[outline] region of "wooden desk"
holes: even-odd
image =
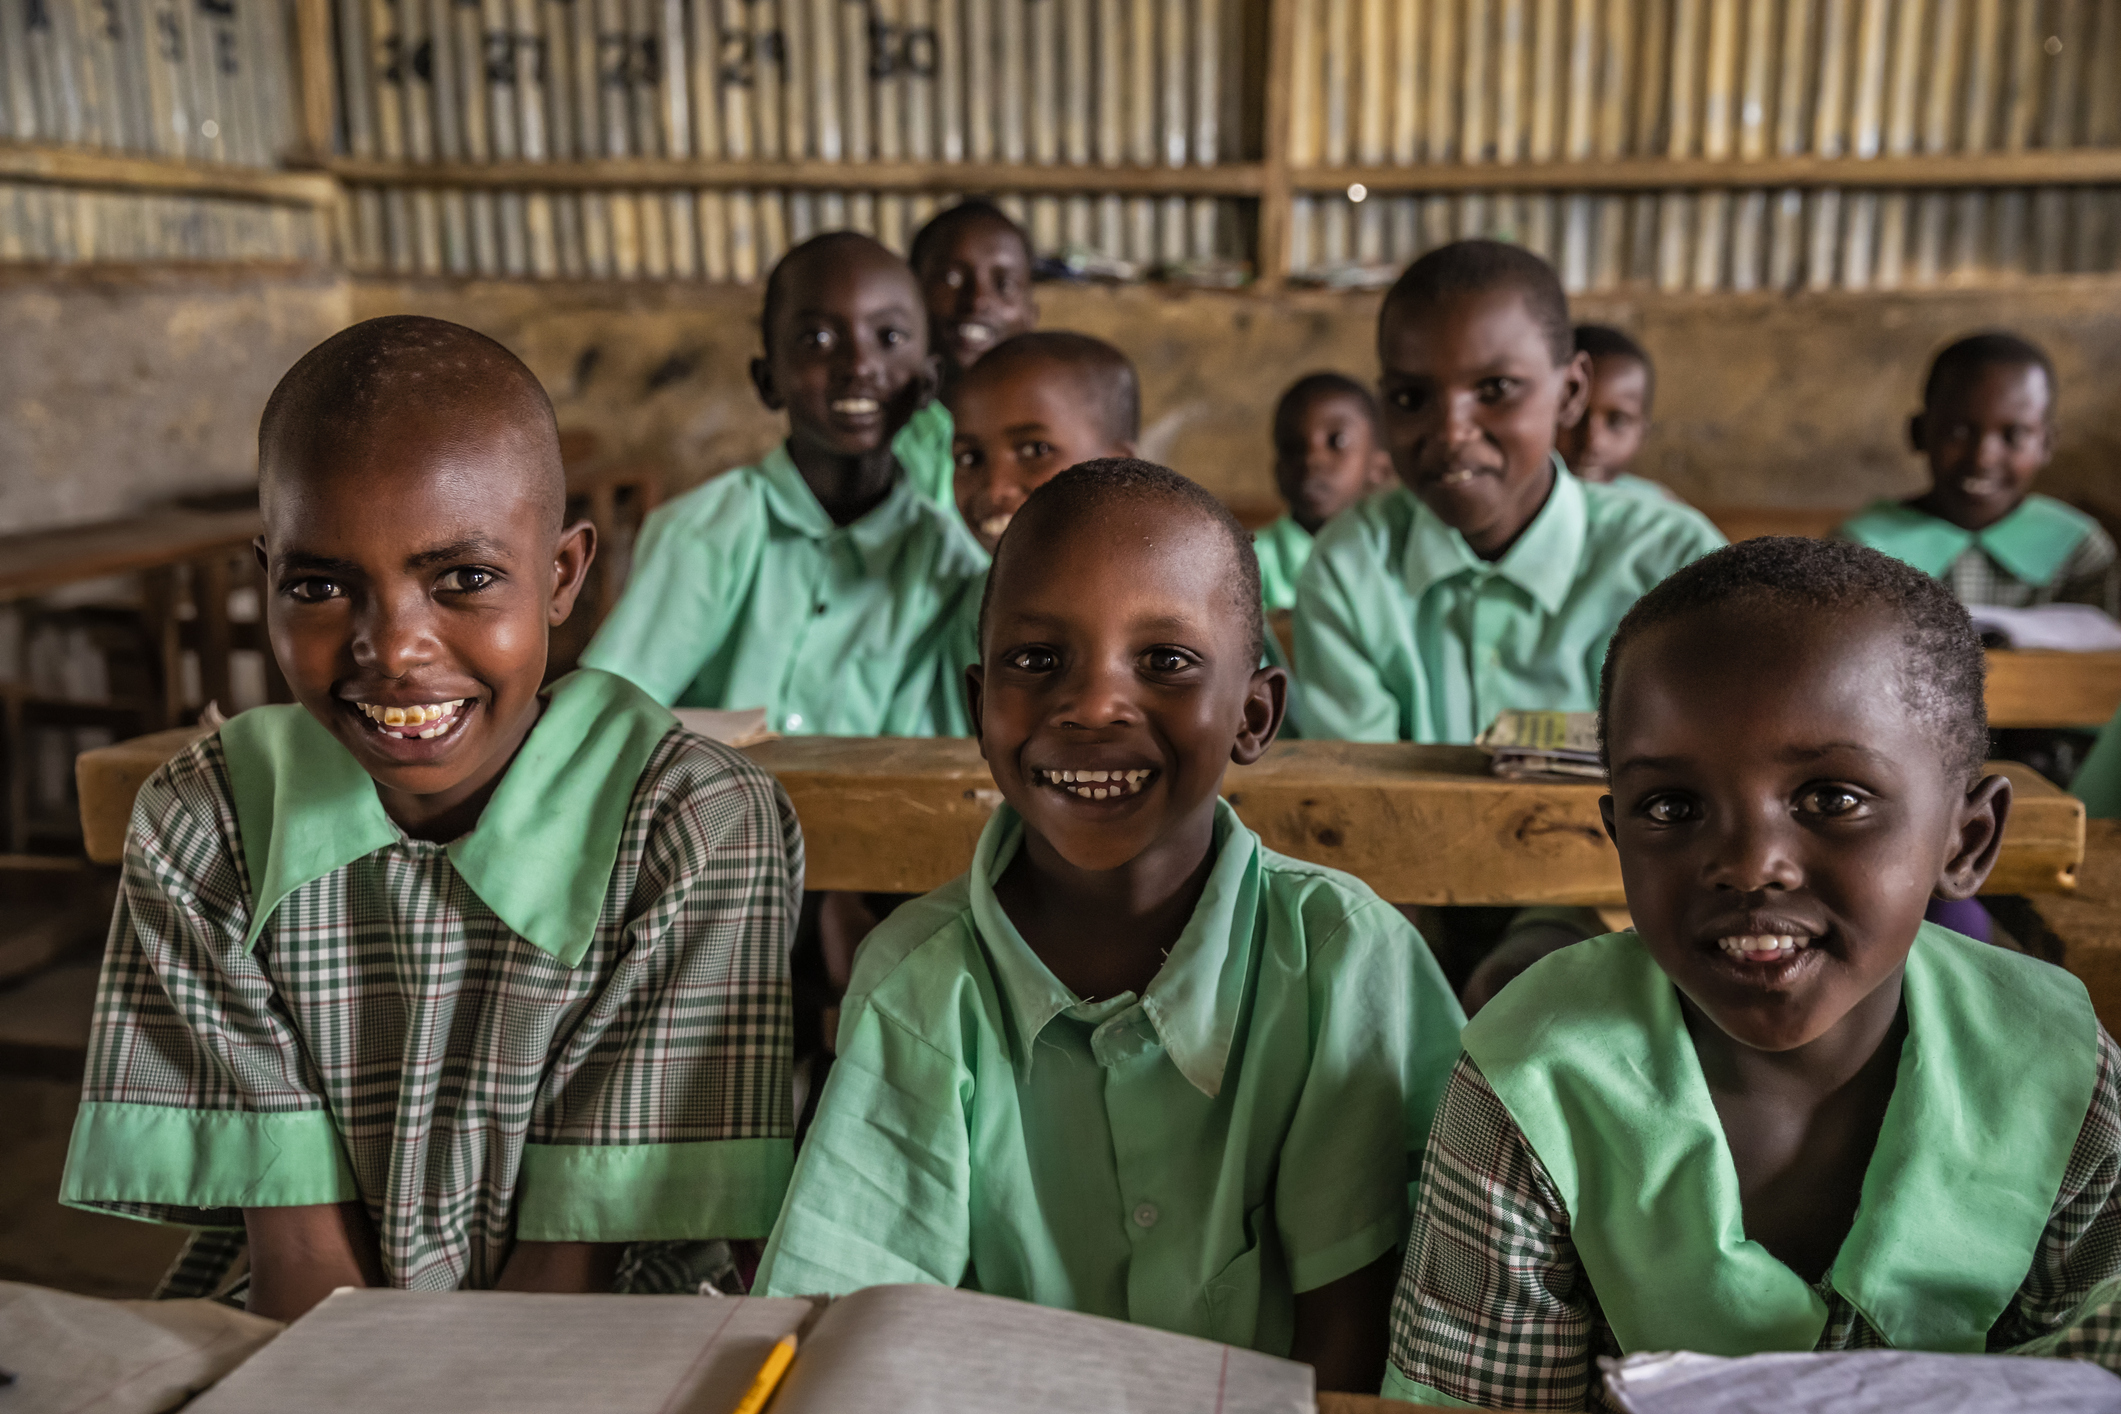
[[[1372,1395],[1323,1392],[1318,1395],[1317,1404],[1318,1414],[1426,1414],[1443,1414],[1440,1407],[1413,1404]]]
[[[2039,650],[1992,650],[1987,654],[1989,668],[1986,699],[1992,728],[2047,727],[2099,727],[2105,725],[2121,705],[2121,652],[2080,653]]]
[[[2037,914],[2062,942],[2062,963],[2085,983],[2099,1016],[2108,1031],[2121,1035],[2121,820],[2091,820],[2086,823],[2085,850],[2078,878],[2078,887],[2071,895],[2053,895],[2033,900]]]
[[[1292,741],[1277,745],[1254,767],[1231,770],[1224,792],[1271,849],[1354,873],[1393,902],[1420,904],[1581,904],[1615,906],[1625,903],[1616,858],[1602,830],[1596,784],[1510,782],[1487,775],[1485,758],[1472,748]],[[920,893],[942,885],[968,867],[981,828],[1000,798],[973,742],[966,739],[790,737],[747,747],[747,754],[781,779],[804,826],[810,888]],[[1990,892],[2024,894],[2072,889],[2085,838],[2082,805],[2022,766],[1996,764],[2014,779],[2016,799]],[[132,797],[148,773],[192,737],[176,731],[82,754],[76,766],[90,858],[118,860]]]

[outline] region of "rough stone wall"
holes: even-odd
[[[256,425],[267,394],[294,359],[351,317],[351,286],[343,276],[281,269],[221,270],[0,268],[0,534],[137,513],[180,496],[244,487],[254,478]]]
[[[656,464],[676,490],[755,457],[780,435],[780,421],[757,404],[745,368],[756,351],[757,289],[728,286],[408,282],[262,270],[252,273],[13,272],[0,280],[0,533],[143,510],[175,495],[242,486],[252,473],[256,418],[275,378],[307,347],[347,321],[391,312],[420,311],[473,324],[517,350],[550,388],[564,428],[592,436],[598,458]],[[1927,357],[1956,334],[2006,326],[2046,343],[2058,363],[2063,387],[2061,449],[2044,485],[2121,523],[2121,278],[2075,277],[2028,281],[2006,290],[1582,298],[1577,313],[1632,329],[1660,361],[1657,422],[1639,468],[1704,506],[1839,507],[1915,489],[1922,472],[1903,439]],[[1228,293],[1043,286],[1044,324],[1092,331],[1131,353],[1143,374],[1146,455],[1163,458],[1241,506],[1270,503],[1268,422],[1279,391],[1301,373],[1328,367],[1370,378],[1377,296],[1297,291],[1273,300]]]

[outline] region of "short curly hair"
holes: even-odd
[[[1410,264],[1387,293],[1380,316],[1380,335],[1387,321],[1409,308],[1422,309],[1469,295],[1510,288],[1522,294],[1527,309],[1544,336],[1555,367],[1570,364],[1576,350],[1566,291],[1557,273],[1545,259],[1522,246],[1486,239],[1465,239],[1437,247]]]
[[[1203,487],[1169,468],[1138,458],[1100,458],[1069,467],[1033,491],[1002,536],[983,590],[977,622],[978,641],[983,645],[994,591],[1003,563],[1031,539],[1098,519],[1111,504],[1161,502],[1207,522],[1228,541],[1235,571],[1227,585],[1231,608],[1244,625],[1251,662],[1258,664],[1265,650],[1265,627],[1259,565],[1249,533],[1221,501]]]
[[[1932,729],[1948,770],[1961,773],[1971,785],[1987,759],[1989,740],[1985,701],[1986,657],[1966,610],[1942,582],[1871,548],[1848,542],[1794,537],[1761,537],[1725,547],[1676,571],[1637,601],[1613,634],[1601,672],[1598,729],[1601,757],[1606,764],[1610,709],[1617,672],[1634,642],[1657,627],[1699,614],[1740,606],[1803,612],[1885,608],[1899,618],[1902,652],[1897,678],[1902,701]]]

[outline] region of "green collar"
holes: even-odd
[[[880,503],[847,526],[837,526],[823,508],[794,463],[785,443],[776,444],[758,464],[769,512],[780,524],[815,541],[842,538],[851,546],[864,574],[886,563],[895,543],[933,506],[913,485],[906,463],[908,454],[928,455],[927,447],[908,442],[904,431],[893,445],[900,461],[891,489]],[[930,420],[922,419],[922,427],[933,429]],[[932,438],[932,429],[922,436]]]
[[[2022,584],[2043,588],[2051,583],[2095,523],[2085,513],[2047,496],[2032,494],[2001,519],[1976,533],[1901,502],[1877,501],[1844,524],[1841,533],[1940,579],[1969,547],[1976,547]]]
[[[1815,1349],[1828,1313],[1819,1293],[1745,1234],[1737,1174],[1673,987],[1632,931],[1583,942],[1541,960],[1466,1027],[1462,1043],[1545,1166],[1568,1212],[1579,1258],[1623,1351],[1686,1350],[1722,1355]],[[1903,991],[1908,1027],[1893,1093],[1862,1188],[1858,1212],[1827,1279],[1895,1348],[1976,1352],[2026,1277],[2089,1107],[2097,1074],[2097,1023],[2082,984],[2061,969],[1924,924],[1907,959]]]
[[[1139,1002],[1175,1066],[1193,1086],[1211,1099],[1219,1093],[1252,960],[1253,927],[1261,881],[1259,841],[1224,800],[1217,800],[1214,833],[1215,862],[1197,908]],[[1025,831],[1021,817],[1007,804],[999,806],[982,833],[968,878],[972,916],[1014,1027],[1013,1049],[1018,1066],[1029,1072],[1036,1038],[1056,1016],[1085,1006],[1035,954],[1000,905],[993,888],[1019,848]],[[1093,1005],[1101,1008],[1133,1000],[1128,993]]]
[[[600,918],[635,786],[651,754],[676,718],[623,678],[586,668],[555,682],[543,712],[502,778],[473,830],[445,846],[458,875],[493,913],[525,939],[571,968],[587,951]],[[251,878],[253,911],[244,945],[252,948],[271,915],[291,893],[347,865],[408,838],[386,814],[369,775],[323,725],[298,705],[252,708],[221,727],[243,855]]]
[[[1402,570],[1410,593],[1416,600],[1432,585],[1461,574],[1496,574],[1519,586],[1548,613],[1559,613],[1574,582],[1587,539],[1588,517],[1583,486],[1557,454],[1550,454],[1554,475],[1552,491],[1531,522],[1497,562],[1482,561],[1459,532],[1443,523],[1409,490],[1402,490],[1414,503],[1414,519]]]

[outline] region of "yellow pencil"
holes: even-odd
[[[765,1405],[793,1360],[796,1352],[797,1339],[794,1333],[781,1338],[769,1353],[753,1382],[732,1414],[759,1414]]]

